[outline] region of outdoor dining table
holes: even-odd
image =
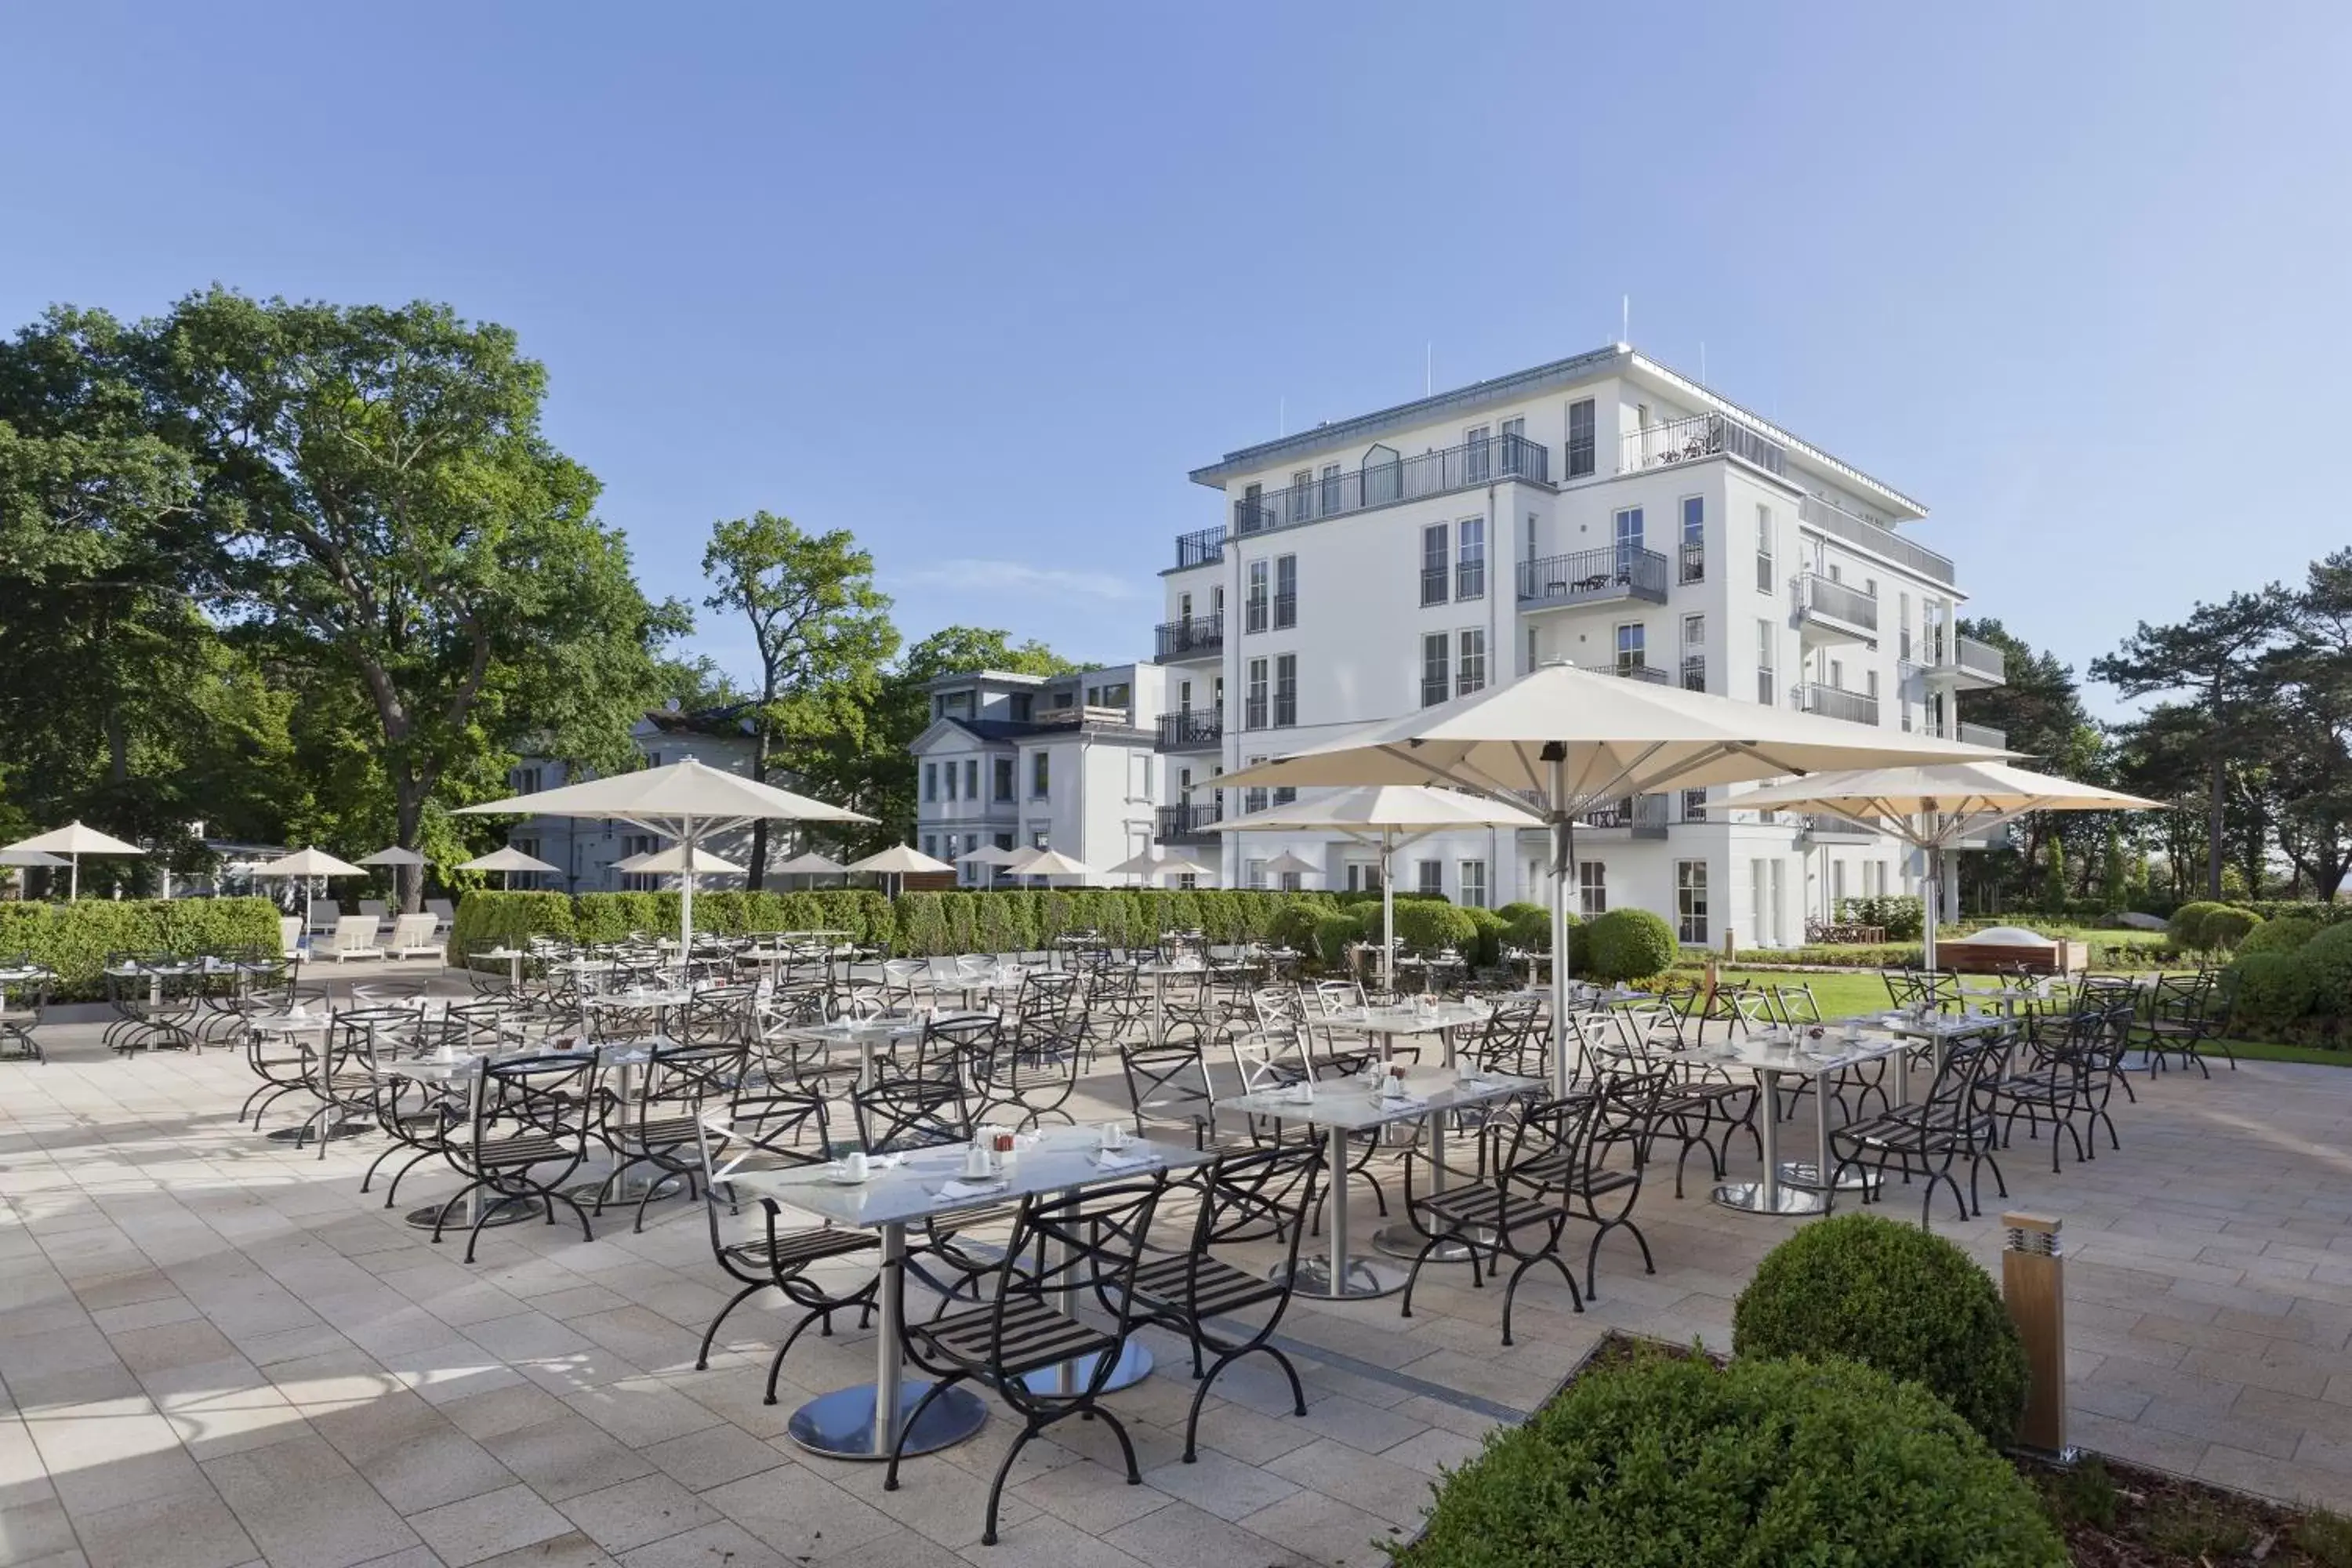
[[[792,1026],[776,1030],[776,1037],[819,1044],[828,1050],[856,1048],[859,1053],[858,1089],[871,1089],[877,1050],[922,1035],[929,1022],[992,1016],[975,1012],[944,1010],[885,1014],[864,1018],[836,1018],[821,1023]]]
[[[1819,1037],[1779,1028],[1678,1053],[1678,1059],[1743,1069],[1756,1077],[1759,1091],[1758,1108],[1763,1166],[1761,1180],[1718,1183],[1710,1195],[1718,1205],[1748,1213],[1779,1216],[1820,1215],[1829,1211],[1833,1196],[1828,1174],[1834,1170],[1830,1142],[1827,1076],[1848,1068],[1907,1053],[1907,1041],[1882,1029],[1874,1033],[1829,1023]],[[1793,1078],[1811,1080],[1818,1150],[1814,1162],[1783,1162],[1780,1151],[1778,1103],[1780,1081]]]
[[[502,946],[476,952],[467,955],[468,968],[485,962],[496,963],[502,962],[509,963],[510,987],[520,991],[521,981],[521,965],[530,955],[527,951]]]
[[[961,1175],[968,1145],[959,1143],[908,1152],[858,1184],[833,1166],[732,1172],[722,1178],[744,1191],[842,1225],[877,1231],[881,1241],[875,1380],[822,1394],[795,1410],[786,1429],[793,1441],[810,1451],[845,1459],[887,1460],[903,1423],[929,1384],[908,1381],[900,1331],[908,1225],[1004,1201],[1197,1167],[1217,1158],[1214,1150],[1132,1140],[1116,1155],[1105,1153],[1095,1131],[1072,1128],[1044,1131],[997,1177],[967,1180]],[[908,1455],[933,1452],[971,1437],[986,1421],[986,1404],[971,1387],[956,1387],[934,1399],[905,1445]],[[1074,1388],[1087,1373],[1079,1364],[1035,1373]]]
[[[1324,1128],[1328,1138],[1328,1250],[1324,1256],[1300,1258],[1291,1278],[1296,1289],[1328,1300],[1362,1300],[1389,1295],[1403,1288],[1407,1276],[1403,1269],[1359,1257],[1351,1231],[1346,1163],[1349,1136],[1417,1120],[1428,1122],[1432,1194],[1446,1189],[1445,1126],[1450,1112],[1546,1091],[1543,1080],[1496,1072],[1464,1079],[1452,1068],[1422,1068],[1404,1073],[1402,1095],[1386,1095],[1367,1076],[1338,1080],[1314,1080],[1220,1100],[1215,1110]]]
[[[1165,1003],[1167,979],[1172,975],[1208,976],[1211,968],[1204,961],[1197,959],[1146,961],[1136,965],[1136,973],[1150,978],[1151,984],[1151,1018],[1150,1038],[1154,1046],[1164,1045],[1167,1035]]]
[[[1851,1020],[1839,1020],[1840,1027],[1848,1023],[1878,1029],[1908,1040],[1925,1040],[1929,1047],[1932,1072],[1940,1074],[1946,1049],[1951,1042],[1994,1032],[2005,1026],[2009,1019],[2003,1015],[1969,1010],[1959,1015],[1931,1013],[1923,1016],[1909,1010],[1862,1015]],[[1905,1100],[1909,1100],[1908,1060],[1904,1061]]]

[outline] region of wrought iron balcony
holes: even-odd
[[[1672,676],[1665,668],[1648,664],[1641,660],[1628,658],[1611,664],[1579,665],[1575,667],[1591,673],[1609,675],[1656,684],[1672,684]]]
[[[1878,836],[1874,831],[1847,818],[1827,813],[1804,814],[1801,820],[1801,831],[1804,840],[1816,842],[1861,843],[1875,839]]]
[[[1156,808],[1155,841],[1162,844],[1214,842],[1217,836],[1210,829],[1221,820],[1221,809],[1215,803],[1181,805]]]
[[[1954,565],[1948,558],[1904,538],[1891,529],[1853,513],[1821,497],[1808,494],[1800,500],[1800,523],[1882,556],[1935,581],[1948,584],[1956,581]]]
[[[1161,663],[1186,661],[1218,657],[1223,646],[1223,612],[1219,611],[1157,626],[1155,661]]]
[[[1213,749],[1221,743],[1223,731],[1222,712],[1213,709],[1187,709],[1160,714],[1157,721],[1155,750],[1162,752]]]
[[[1684,689],[1703,692],[1706,690],[1706,661],[1703,655],[1685,657],[1681,665],[1681,685]]]
[[[1705,550],[1702,544],[1685,542],[1678,548],[1679,583],[1685,585],[1702,583],[1705,579]]]
[[[1511,479],[1549,484],[1549,452],[1547,447],[1518,436],[1502,434],[1407,458],[1382,446],[1353,470],[1331,473],[1302,483],[1234,500],[1233,532],[1243,536]]]
[[[1874,726],[1879,722],[1879,705],[1877,698],[1819,682],[1801,685],[1797,689],[1800,708],[1804,711]]]
[[[1855,633],[1874,635],[1878,629],[1879,605],[1875,597],[1821,574],[1809,571],[1800,576],[1797,588],[1801,617],[1808,627],[1849,637]]]
[[[1522,610],[1555,608],[1636,598],[1664,604],[1668,592],[1669,563],[1659,552],[1630,547],[1595,549],[1538,558],[1519,563],[1517,570],[1517,597]]]
[[[1949,684],[1958,689],[1979,689],[2005,684],[2005,657],[2000,647],[1946,629],[1927,635],[1924,649],[1927,670],[1930,678]]]
[[[1786,449],[1732,416],[1711,412],[1624,433],[1621,439],[1620,473],[1625,473],[1722,455],[1732,456],[1778,476],[1786,474]]]
[[[1607,805],[1593,808],[1578,820],[1578,826],[1592,830],[1628,830],[1633,838],[1665,838],[1670,822],[1670,803],[1666,795],[1648,794],[1622,799]]]
[[[1223,526],[1201,530],[1178,536],[1176,542],[1176,566],[1179,570],[1216,563],[1222,562],[1227,531]]]

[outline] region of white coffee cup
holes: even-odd
[[[964,1163],[963,1174],[969,1177],[985,1177],[992,1173],[991,1157],[989,1150],[976,1142],[967,1150]]]
[[[862,1150],[856,1150],[846,1154],[841,1162],[844,1174],[848,1181],[861,1183],[867,1180],[871,1173],[869,1156]]]
[[[1125,1123],[1114,1121],[1104,1125],[1101,1133],[1101,1146],[1105,1151],[1115,1152],[1124,1149],[1129,1141],[1129,1131]]]

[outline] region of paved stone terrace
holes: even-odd
[[[1629,1244],[1604,1249],[1599,1301],[1577,1317],[1558,1283],[1529,1275],[1512,1350],[1497,1344],[1497,1293],[1433,1268],[1405,1321],[1393,1299],[1338,1308],[1299,1301],[1286,1324],[1312,1402],[1300,1420],[1270,1365],[1229,1372],[1203,1417],[1201,1463],[1178,1463],[1190,1382],[1179,1367],[1111,1398],[1138,1440],[1146,1484],[1125,1486],[1107,1434],[1072,1423],[1024,1453],[1007,1498],[1002,1546],[978,1545],[985,1484],[1014,1427],[1000,1416],[971,1444],[909,1464],[902,1490],[884,1493],[879,1468],[813,1458],[782,1436],[801,1397],[870,1376],[869,1335],[802,1340],[777,1406],[759,1399],[777,1314],[740,1310],[708,1373],[691,1367],[698,1336],[722,1300],[699,1205],[664,1204],[643,1236],[609,1218],[589,1244],[572,1227],[525,1225],[488,1233],[474,1268],[355,1190],[373,1138],[299,1152],[239,1128],[234,1113],[251,1083],[240,1052],[111,1058],[89,1025],[48,1029],[50,1064],[0,1063],[0,1568],[425,1567],[515,1563],[683,1568],[1018,1563],[1221,1568],[1378,1563],[1371,1542],[1411,1534],[1438,1468],[1465,1459],[1492,1424],[1538,1404],[1608,1326],[1727,1347],[1732,1298],[1789,1223],[1736,1216],[1654,1180],[1640,1205],[1659,1272],[1645,1278]],[[2167,1073],[2121,1111],[2124,1149],[2053,1178],[2029,1145],[2005,1161],[2014,1203],[2066,1219],[2073,1434],[2086,1447],[2288,1498],[2352,1500],[2352,1072],[2254,1063],[2208,1082]],[[1982,1221],[1937,1225],[1991,1262],[2001,1241],[1993,1204]],[[402,1208],[455,1186],[420,1172]]]

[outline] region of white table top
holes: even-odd
[[[1475,1080],[1463,1080],[1448,1068],[1411,1069],[1402,1077],[1408,1093],[1401,1100],[1379,1095],[1363,1078],[1314,1080],[1311,1100],[1291,1099],[1296,1088],[1261,1091],[1220,1100],[1216,1109],[1315,1125],[1359,1131],[1548,1089],[1543,1080],[1494,1071]]]
[[[1825,1025],[1823,1036],[1817,1041],[1802,1032],[1791,1035],[1751,1035],[1677,1053],[1677,1059],[1771,1074],[1791,1074],[1816,1077],[1895,1055],[1906,1048],[1906,1041],[1884,1032],[1864,1032],[1856,1039],[1848,1039],[1841,1025]]]
[[[488,1056],[469,1054],[395,1059],[381,1063],[378,1069],[387,1075],[426,1081],[446,1081],[470,1074],[483,1066],[533,1058],[554,1057],[600,1060],[605,1066],[638,1066],[651,1059],[651,1049],[642,1043],[618,1043],[599,1047],[562,1049],[521,1049]]]
[[[1908,1037],[1955,1039],[2002,1027],[2011,1021],[2000,1014],[1971,1012],[1958,1016],[1937,1015],[1922,1019],[1890,1011],[1879,1014],[1861,1015],[1855,1020],[1868,1029],[1877,1029]],[[1840,1026],[1849,1020],[1836,1020]]]
[[[1119,1158],[1133,1163],[1104,1163],[1098,1131],[1084,1128],[1048,1129],[1015,1159],[1012,1170],[999,1178],[970,1179],[971,1190],[948,1187],[967,1181],[961,1174],[968,1145],[959,1144],[913,1152],[857,1184],[840,1180],[823,1165],[786,1170],[745,1170],[727,1177],[740,1189],[840,1223],[863,1227],[905,1223],[1040,1194],[1197,1167],[1218,1158],[1217,1152],[1179,1144],[1129,1140]]]
[[[687,990],[672,989],[668,990],[600,992],[586,999],[586,1005],[593,1007],[609,1007],[637,1010],[654,1009],[688,1005],[693,999],[694,993]]]
[[[1466,1004],[1450,1002],[1426,1011],[1409,1005],[1377,1007],[1342,1007],[1309,1022],[1359,1030],[1371,1035],[1412,1036],[1483,1025],[1491,1015],[1487,1010]]]

